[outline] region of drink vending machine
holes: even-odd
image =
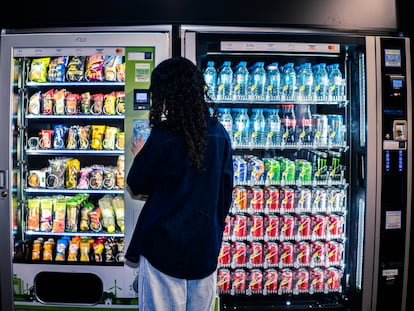
[[[69,305],[85,310],[102,305],[107,309],[124,307],[124,310],[137,308],[136,269],[125,263],[123,255],[142,205],[130,196],[125,187],[125,176],[133,157],[130,148],[135,131],[148,131],[149,96],[148,91],[152,69],[160,62],[171,55],[171,26],[158,25],[115,29],[73,29],[60,33],[45,29],[28,33],[4,32],[1,37],[1,101],[4,112],[1,117],[1,128],[6,137],[1,154],[2,213],[7,210],[7,217],[1,217],[1,228],[8,228],[7,243],[4,251],[10,250],[10,255],[2,257],[2,310],[16,310],[34,307],[38,310],[63,307]],[[12,292],[8,292],[8,275],[13,277]]]
[[[407,283],[411,188],[411,98],[410,43],[408,38],[371,36],[267,28],[217,27],[183,25],[181,29],[182,54],[197,64],[204,74],[208,90],[208,99],[217,110],[221,121],[230,133],[234,151],[235,184],[232,207],[227,218],[224,239],[219,257],[218,288],[221,310],[305,310],[309,309],[342,310],[404,310]]]

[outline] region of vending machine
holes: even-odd
[[[234,196],[219,257],[218,288],[221,310],[405,310],[408,267],[412,170],[412,107],[410,39],[401,37],[334,33],[319,31],[278,28],[232,27],[181,25],[182,54],[197,64],[204,73],[208,91],[208,100],[217,111],[220,119],[231,135],[234,155]]]
[[[149,26],[114,28],[79,28],[56,30],[3,31],[1,38],[1,115],[2,143],[0,172],[2,193],[1,204],[2,216],[0,220],[2,229],[9,231],[2,238],[4,256],[1,260],[2,278],[2,310],[36,309],[57,310],[69,305],[80,310],[95,308],[137,310],[137,270],[125,262],[123,255],[140,209],[140,201],[130,197],[125,186],[125,175],[132,160],[130,149],[135,130],[148,131],[149,89],[151,71],[157,64],[171,55],[171,26]],[[13,283],[10,291],[8,284],[12,277]]]

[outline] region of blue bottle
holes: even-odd
[[[285,100],[293,100],[294,98],[296,86],[296,72],[294,68],[294,64],[292,63],[288,63],[284,66],[284,70],[282,74],[281,89],[282,87],[282,95]]]
[[[313,73],[311,67],[311,63],[304,63],[302,69],[301,68],[300,80],[300,84],[299,95],[301,100],[306,101],[312,100],[313,91],[314,79]]]
[[[203,74],[207,89],[207,95],[210,99],[214,100],[216,98],[216,94],[217,74],[217,70],[216,70],[214,61],[208,61],[207,66],[204,71]]]
[[[315,97],[317,101],[324,101],[327,99],[329,83],[328,78],[328,73],[326,69],[326,65],[325,63],[321,63],[317,65],[315,69],[314,80],[315,88],[314,86]]]
[[[250,129],[250,118],[248,114],[248,109],[246,108],[236,108],[235,110],[236,114],[234,118],[234,122],[233,141],[234,142],[236,146],[245,146],[249,145]]]
[[[220,100],[228,100],[232,99],[232,91],[233,75],[233,71],[231,67],[231,62],[229,61],[224,61],[222,66],[220,68],[220,72],[219,70],[217,85],[218,83],[217,95],[217,99]]]
[[[247,100],[248,98],[248,88],[249,76],[249,72],[247,68],[247,62],[243,61],[241,61],[236,67],[235,69],[234,76],[233,96],[235,100]]]
[[[267,73],[266,82],[266,100],[268,101],[272,101],[279,100],[280,96],[280,86],[281,76],[277,61],[267,66],[266,71],[267,69],[266,75]]]
[[[344,92],[343,84],[342,79],[342,74],[339,68],[339,63],[338,65],[337,63],[332,65],[328,78],[329,82],[329,94],[330,100],[336,101],[339,100],[343,100]]]
[[[250,125],[251,129],[250,134],[251,139],[250,140],[250,144],[253,146],[259,146],[264,145],[265,141],[265,119],[262,108],[253,108],[252,111],[252,115],[250,118]]]
[[[281,120],[279,114],[279,109],[277,108],[270,108],[266,110],[267,114],[265,120],[265,143],[266,147],[272,147],[276,145],[281,143]]]
[[[230,108],[222,108],[221,113],[220,122],[221,122],[228,133],[230,138],[232,139],[233,137],[233,119]]]
[[[251,99],[257,101],[262,101],[265,99],[266,71],[264,68],[264,62],[256,62],[250,71],[250,89]]]

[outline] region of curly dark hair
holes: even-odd
[[[150,90],[151,96],[151,105],[149,117],[150,126],[154,127],[167,128],[183,137],[186,147],[188,151],[191,165],[194,169],[201,173],[205,171],[203,164],[206,147],[207,119],[209,113],[209,109],[205,99],[205,84],[203,76],[200,70],[189,60],[183,57],[173,57],[162,62],[155,67],[152,73],[151,78]]]

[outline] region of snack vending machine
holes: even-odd
[[[36,310],[55,310],[68,305],[85,310],[95,307],[137,310],[136,268],[125,263],[123,255],[140,209],[139,201],[131,198],[125,188],[125,174],[132,160],[130,149],[135,127],[148,120],[150,75],[154,66],[171,55],[171,26],[158,25],[115,29],[73,29],[60,33],[47,30],[19,33],[4,30],[1,37],[1,103],[2,107],[1,128],[8,140],[2,144],[1,159],[2,196],[1,209],[9,211],[8,217],[1,217],[1,228],[7,227],[9,231],[7,244],[3,251],[10,250],[11,262],[2,261],[2,276],[7,276],[7,267],[13,280],[10,302],[3,297],[9,297],[7,277],[2,285],[2,308],[27,309],[36,306]]]
[[[412,109],[410,43],[408,38],[355,35],[304,30],[183,25],[181,29],[182,54],[196,63],[203,72],[208,89],[208,99],[217,110],[221,121],[231,135],[234,153],[235,184],[232,207],[227,218],[224,239],[219,257],[218,288],[221,310],[404,310],[407,287],[408,255],[411,194],[411,123]]]

